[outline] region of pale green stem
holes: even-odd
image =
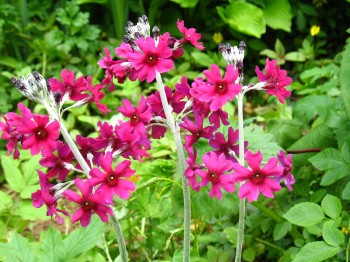
[[[245,218],[246,212],[245,207],[246,209],[245,199],[240,199],[239,204],[239,220],[238,225],[237,244],[236,251],[235,262],[239,262],[241,261],[242,253],[242,249],[244,241],[244,236]],[[239,140],[239,160],[238,160],[240,165],[244,166],[244,143],[243,114],[243,100],[244,96],[243,93],[239,93],[237,97],[238,105],[238,118]]]
[[[126,247],[125,238],[124,240],[123,234],[118,218],[117,218],[115,213],[114,212],[113,216],[110,216],[112,225],[116,234],[116,236],[118,243],[120,254],[121,258],[123,262],[127,262],[128,260],[128,255]]]
[[[71,137],[68,131],[61,120],[59,118],[57,114],[50,106],[46,101],[42,101],[47,111],[51,118],[55,119],[60,122],[60,127],[61,133],[76,159],[78,163],[79,163],[87,177],[90,177],[89,173],[91,169],[90,168],[81,154],[75,143]],[[114,230],[116,234],[119,247],[120,254],[123,262],[127,262],[128,261],[128,257],[124,238],[119,222],[113,210],[113,216],[111,216],[111,222]]]
[[[186,169],[186,162],[182,143],[180,133],[180,128],[175,122],[172,112],[172,108],[169,104],[166,95],[163,82],[160,74],[156,71],[156,78],[158,90],[160,94],[162,104],[167,121],[167,123],[173,135],[177,149],[179,165],[182,178],[183,193],[184,203],[184,232],[183,255],[183,262],[190,262],[190,249],[191,231],[190,227],[191,223],[191,210],[190,193],[184,173]]]

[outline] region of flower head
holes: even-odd
[[[290,154],[286,156],[285,155],[283,151],[284,150],[281,150],[278,155],[278,159],[283,168],[284,168],[282,176],[276,178],[278,182],[279,180],[280,182],[283,178],[285,183],[285,184],[289,191],[293,191],[292,186],[295,182],[295,180],[293,174],[291,173],[292,167],[292,155]]]
[[[199,49],[202,50],[204,49],[203,43],[197,41],[201,38],[201,34],[200,33],[196,33],[196,29],[194,28],[186,28],[183,21],[178,20],[177,22],[177,26],[179,30],[183,35],[182,41],[185,42],[189,42],[194,46]]]
[[[72,219],[72,224],[79,220],[81,224],[84,227],[88,226],[91,220],[92,212],[96,213],[104,223],[108,222],[108,218],[107,213],[111,216],[113,215],[113,209],[106,204],[110,204],[110,202],[106,202],[104,195],[97,192],[93,194],[93,188],[89,180],[85,182],[79,178],[75,178],[74,184],[78,187],[81,192],[81,196],[71,190],[67,190],[63,193],[67,200],[75,202],[79,204],[80,208],[73,214]]]
[[[280,184],[274,178],[281,176],[283,173],[283,167],[277,165],[278,163],[278,158],[273,158],[269,159],[266,165],[262,169],[261,166],[262,158],[263,158],[262,154],[259,150],[255,155],[250,151],[246,151],[245,158],[250,168],[247,168],[238,164],[234,164],[233,166],[235,178],[237,182],[245,182],[240,188],[238,194],[239,198],[247,198],[249,203],[250,202],[257,200],[260,193],[269,198],[274,198],[274,192],[279,191],[281,188]]]
[[[210,152],[205,154],[202,159],[207,168],[207,172],[201,169],[197,169],[196,172],[202,179],[200,183],[201,186],[206,186],[210,181],[212,185],[209,194],[212,198],[216,197],[220,200],[222,196],[221,188],[226,191],[231,193],[235,191],[235,184],[234,186],[235,181],[233,173],[225,174],[232,169],[232,162],[225,158],[224,154],[217,155],[215,152]]]
[[[262,73],[258,67],[256,66],[255,70],[259,81],[265,82],[265,90],[267,94],[273,95],[277,97],[281,103],[284,103],[285,98],[289,97],[292,93],[284,88],[292,83],[292,79],[289,77],[287,77],[287,70],[281,70],[280,67],[276,65],[277,61],[275,60],[270,61],[267,57],[266,64],[265,68],[266,74]]]

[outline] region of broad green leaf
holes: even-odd
[[[196,6],[199,0],[171,0],[171,1],[176,3],[180,5],[183,8],[192,8]]]
[[[237,243],[237,237],[238,231],[236,227],[228,227],[224,229],[224,232],[227,238],[233,245],[233,247],[236,247]]]
[[[324,198],[321,203],[321,206],[325,214],[330,217],[334,219],[338,218],[340,215],[342,210],[342,206],[341,202],[337,197],[327,194]]]
[[[342,193],[342,199],[345,200],[350,200],[350,182],[348,182],[345,187]]]
[[[215,8],[223,21],[229,25],[233,29],[245,34],[260,38],[262,34],[264,34],[266,30],[265,20],[263,16],[263,11],[259,8],[249,3],[245,2],[238,2],[234,1],[227,5],[225,9],[219,6]]]
[[[342,178],[350,174],[350,164],[345,162],[340,152],[333,148],[327,148],[309,159],[313,166],[320,170],[325,172],[324,176],[323,176],[321,181],[321,185],[325,186],[330,185]]]
[[[340,76],[341,94],[342,98],[345,108],[346,113],[349,119],[350,119],[350,68],[350,44],[348,43],[343,54],[343,58],[341,63]]]
[[[8,256],[8,261],[18,261],[33,262],[37,261],[36,256],[34,252],[27,239],[20,235],[16,232],[14,232],[8,245],[13,251],[13,252],[9,258]]]
[[[324,219],[324,214],[321,207],[318,205],[314,203],[308,202],[303,202],[292,207],[283,217],[293,224],[306,227],[306,226],[310,226],[316,224]]]
[[[304,62],[306,59],[306,58],[304,54],[300,52],[294,51],[295,52],[290,52],[285,55],[285,59],[288,61],[300,62]]]
[[[60,232],[55,229],[51,227],[49,227],[46,231],[42,231],[40,235],[41,250],[40,257],[40,261],[44,262],[45,261],[59,262],[63,261],[63,245],[61,237]]]
[[[195,60],[196,63],[203,66],[208,67],[212,64],[213,64],[213,59],[209,56],[206,54],[202,52],[192,52],[191,55]]]
[[[268,132],[269,132],[274,135],[275,138],[278,144],[283,148],[288,148],[294,142],[302,136],[302,127],[303,125],[299,122],[294,120],[278,119],[275,118],[267,121]]]
[[[13,201],[13,200],[9,195],[2,191],[0,191],[0,211],[9,207]]]
[[[282,42],[277,38],[275,44],[275,50],[278,56],[279,57],[283,57],[285,54],[285,48]]]
[[[96,216],[98,215],[93,215],[90,224],[86,227],[77,229],[68,235],[68,237],[64,239],[63,244],[64,248],[63,248],[66,259],[73,258],[84,252],[89,250],[96,245],[96,243],[100,240],[104,233],[105,228],[105,224]]]
[[[338,247],[331,246],[326,243],[323,241],[318,241],[316,242],[312,242],[305,245],[298,253],[292,262],[316,262],[323,261],[329,258],[334,256],[340,252],[340,248]]]
[[[291,31],[292,18],[291,7],[288,0],[266,0],[265,3],[265,8],[263,9],[265,21],[268,26],[274,29],[280,29],[288,32],[292,32]]]
[[[3,166],[5,178],[7,182],[11,189],[17,192],[21,192],[25,186],[25,181],[23,177],[19,168],[18,167],[21,161],[15,160],[11,157],[13,156],[6,156],[2,155],[1,158],[2,168]]]
[[[278,57],[277,53],[274,51],[269,49],[265,49],[263,50],[258,54],[266,56],[272,59],[277,59]]]
[[[328,221],[323,224],[323,226],[322,235],[325,242],[330,245],[333,246],[340,246],[344,245],[344,239],[345,241],[344,234],[334,225],[334,221]]]
[[[275,226],[273,232],[273,237],[274,241],[276,241],[284,237],[292,228],[292,226],[290,222],[286,221],[279,221]]]
[[[244,260],[245,261],[251,262],[254,261],[255,257],[255,252],[254,248],[250,247],[246,249],[244,249],[242,256],[242,257]]]
[[[32,202],[32,200],[24,200],[20,202],[18,209],[18,215],[20,215],[23,219],[28,220],[35,221],[39,219],[42,220],[46,220],[50,219],[50,217],[46,215],[47,210],[45,206],[45,205],[40,208],[37,208],[33,207]]]

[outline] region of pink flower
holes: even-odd
[[[149,124],[151,120],[152,116],[152,111],[151,107],[147,105],[147,102],[143,95],[141,98],[138,107],[134,107],[129,100],[125,99],[122,100],[123,106],[118,107],[118,111],[122,113],[122,114],[130,119],[131,120],[124,124],[129,125],[131,130],[134,129],[139,129],[141,133],[145,131],[145,125]]]
[[[90,172],[91,177],[91,182],[93,186],[100,185],[97,191],[103,194],[107,201],[112,201],[114,194],[123,199],[126,199],[130,197],[130,192],[135,190],[135,184],[131,181],[128,178],[136,172],[130,168],[131,163],[129,160],[125,160],[120,163],[113,169],[112,164],[113,159],[111,153],[107,153],[105,157],[101,156],[99,160],[99,164],[103,170],[102,172],[99,168],[93,168]]]
[[[275,179],[283,174],[283,167],[277,166],[278,162],[278,158],[273,158],[269,159],[266,165],[261,169],[261,162],[263,157],[261,152],[259,150],[255,155],[250,151],[246,151],[245,158],[250,168],[249,169],[238,164],[234,164],[233,166],[236,182],[245,182],[240,188],[238,194],[239,198],[247,198],[249,203],[250,202],[257,200],[260,192],[266,197],[271,198],[275,198],[273,193],[279,191],[281,188],[280,184]]]
[[[209,194],[212,198],[216,197],[220,200],[222,196],[221,188],[226,191],[231,193],[235,191],[235,184],[234,186],[235,181],[233,173],[225,174],[232,169],[232,162],[225,158],[224,154],[217,155],[217,154],[213,152],[208,152],[210,153],[205,154],[202,159],[208,170],[206,171],[197,168],[196,172],[202,179],[200,186],[206,186],[210,182],[212,183],[212,187]]]
[[[59,137],[60,130],[59,132],[60,125],[58,121],[48,122],[50,121],[48,116],[37,115],[33,115],[31,120],[26,118],[22,120],[23,125],[17,128],[19,132],[25,136],[22,145],[22,149],[30,149],[31,155],[36,155],[41,152],[43,156],[49,155],[56,147],[56,141]]]
[[[194,46],[199,49],[202,50],[204,49],[203,43],[197,41],[201,38],[201,34],[200,33],[196,33],[196,29],[194,28],[186,28],[184,25],[184,21],[177,20],[177,26],[179,30],[183,35],[183,38],[179,41],[182,42],[189,42]]]
[[[49,79],[50,87],[53,93],[56,91],[58,91],[62,94],[62,98],[65,93],[69,93],[69,98],[74,101],[78,101],[82,100],[87,97],[89,96],[83,92],[87,91],[87,83],[83,75],[76,80],[75,79],[74,72],[68,70],[64,68],[61,72],[61,74],[62,84],[58,79],[52,78]]]
[[[111,217],[113,215],[113,211],[111,207],[106,205],[111,203],[105,201],[104,195],[97,192],[93,195],[93,187],[88,179],[85,183],[81,178],[76,178],[74,183],[79,189],[82,195],[80,196],[73,191],[67,190],[63,193],[67,200],[75,202],[79,204],[80,208],[76,211],[72,217],[72,224],[80,220],[81,226],[85,227],[89,225],[91,218],[93,212],[97,214],[104,223],[108,222],[108,213]]]
[[[207,79],[208,83],[194,86],[194,90],[191,90],[191,94],[198,99],[203,102],[210,102],[210,110],[215,111],[219,109],[230,100],[231,100],[240,92],[242,88],[240,84],[235,84],[235,80],[236,80],[238,76],[238,72],[237,68],[235,69],[233,65],[228,65],[226,68],[226,72],[224,78],[222,79],[220,71],[217,65],[213,64],[211,67],[211,70],[206,70],[203,72]]]
[[[105,87],[99,84],[98,84],[94,86],[92,84],[92,77],[88,75],[87,82],[88,89],[91,93],[91,95],[89,99],[89,102],[94,102],[99,110],[102,112],[100,113],[106,114],[109,112],[111,112],[106,105],[102,104],[100,101],[104,98],[105,94],[102,92],[100,91]]]
[[[63,211],[64,210],[57,209],[57,200],[54,196],[55,191],[53,190],[51,191],[53,185],[49,183],[48,177],[41,171],[37,170],[39,176],[40,190],[38,190],[32,194],[33,206],[37,208],[39,208],[43,205],[45,204],[47,208],[47,214],[45,215],[50,216],[55,215],[59,223],[62,224],[63,222],[63,218],[58,215],[58,211],[64,215],[69,216],[67,212]]]
[[[128,53],[128,59],[137,72],[138,78],[141,81],[146,80],[147,82],[151,82],[155,79],[156,75],[156,71],[160,73],[164,73],[169,71],[175,66],[171,58],[173,52],[167,46],[166,42],[160,40],[157,46],[156,45],[154,39],[150,37],[145,38],[141,37],[136,41],[137,46],[140,48],[141,52]]]
[[[187,185],[192,187],[192,189],[198,192],[199,192],[200,188],[200,184],[197,182],[196,175],[196,170],[200,169],[204,167],[204,165],[200,165],[196,163],[197,153],[196,149],[194,147],[193,149],[193,153],[189,151],[189,155],[186,162],[187,163],[187,167],[184,173],[185,176],[188,180],[189,181]]]
[[[292,167],[292,155],[290,154],[286,157],[283,151],[284,150],[281,150],[278,155],[278,158],[280,163],[284,169],[283,171],[283,175],[279,177],[275,178],[278,182],[284,179],[285,184],[289,191],[293,191],[292,186],[295,182],[295,180],[293,174],[291,173]]]
[[[292,83],[292,79],[289,77],[287,77],[287,72],[286,70],[282,70],[279,68],[281,67],[276,65],[277,61],[273,60],[269,61],[268,57],[266,60],[266,64],[265,68],[266,74],[263,74],[257,66],[256,66],[255,70],[258,77],[258,80],[262,82],[266,82],[265,90],[267,94],[273,95],[277,97],[281,103],[284,103],[284,99],[290,96],[291,94],[292,93],[284,88]]]
[[[50,168],[46,176],[49,178],[56,176],[58,173],[58,179],[63,181],[64,180],[65,180],[70,170],[66,169],[65,165],[70,164],[73,157],[73,155],[68,145],[60,141],[57,141],[56,148],[57,152],[57,156],[52,152],[48,155],[44,157],[40,160],[40,164],[44,167],[48,167]]]

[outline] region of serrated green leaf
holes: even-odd
[[[305,202],[296,205],[291,208],[283,217],[289,221],[290,223],[301,226],[310,226],[315,224],[321,221],[325,218],[321,207],[318,205],[314,203],[309,202]]]
[[[13,200],[11,197],[4,192],[2,191],[0,191],[0,211],[9,207],[11,204]]]
[[[322,178],[321,183],[322,186],[330,185],[342,178],[350,174],[350,164],[345,162],[341,155],[339,151],[333,148],[327,148],[309,159],[313,166],[320,170],[326,172]]]
[[[1,158],[2,168],[3,166],[5,178],[7,182],[11,189],[17,192],[21,192],[25,186],[25,181],[23,176],[19,168],[18,167],[20,162],[18,160],[14,160],[11,156],[6,156],[2,155]]]
[[[228,227],[224,229],[224,232],[227,238],[233,245],[233,247],[236,247],[237,243],[237,239],[238,231],[236,227]]]
[[[14,232],[11,238],[9,246],[12,248],[14,252],[8,261],[21,261],[32,262],[36,261],[36,256],[31,246],[30,245],[28,240],[20,235],[16,232]]]
[[[343,246],[345,238],[343,233],[334,225],[334,221],[328,221],[323,224],[322,236],[326,243],[332,246]]]
[[[348,182],[345,187],[342,193],[342,199],[346,200],[350,200],[350,182]]]
[[[337,197],[327,194],[324,198],[321,203],[321,206],[325,214],[334,219],[338,218],[340,215],[342,210],[342,206],[341,202]]]
[[[268,26],[274,29],[280,29],[288,32],[292,32],[291,31],[292,18],[291,7],[288,0],[266,0],[265,3],[265,8],[263,9],[265,21]]]
[[[346,113],[349,119],[350,119],[350,72],[350,43],[348,43],[343,54],[343,58],[341,63],[340,76],[341,95],[345,108]]]
[[[222,20],[226,23],[232,28],[242,33],[253,36],[259,38],[264,34],[266,30],[265,21],[262,10],[254,5],[246,2],[231,2],[224,10],[221,6],[216,8],[218,13]]]
[[[295,258],[292,262],[317,262],[325,260],[339,253],[340,249],[339,247],[335,247],[329,245],[323,241],[319,241],[315,242],[312,242],[305,245],[298,253]]]
[[[275,226],[273,232],[273,237],[274,241],[276,241],[282,238],[291,230],[292,226],[290,222],[286,221],[279,221]]]
[[[51,218],[45,214],[47,211],[45,206],[38,208],[33,207],[32,202],[32,200],[22,200],[24,201],[20,202],[18,209],[18,215],[20,215],[23,219],[28,220],[35,221],[39,219],[42,220],[47,220]]]
[[[105,224],[96,216],[98,215],[93,215],[90,223],[87,227],[83,228],[76,229],[65,238],[63,242],[63,248],[66,259],[73,258],[84,252],[89,250],[100,240],[104,233],[105,228]]]
[[[60,232],[55,229],[51,227],[49,227],[46,231],[42,231],[40,235],[41,250],[40,255],[40,261],[44,262],[46,261],[59,262],[64,261],[63,252],[63,245],[61,237]]]

